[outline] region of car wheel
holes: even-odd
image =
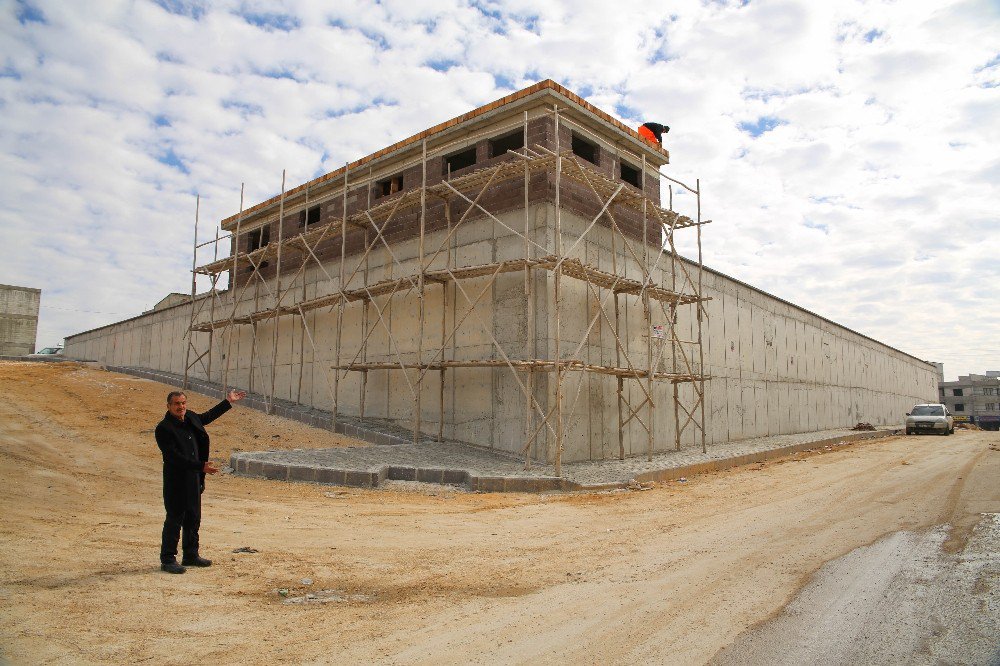
[[[907,428],[905,431],[905,434],[908,435],[912,435],[913,433],[911,429]]]

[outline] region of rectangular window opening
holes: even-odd
[[[247,233],[247,253],[252,252],[262,247],[266,246],[269,242],[269,225],[266,225]]]
[[[523,131],[519,130],[503,136],[498,137],[489,140],[489,157],[495,157],[503,155],[510,151],[518,150],[524,147],[524,136]]]
[[[375,185],[375,198],[385,197],[400,191],[403,189],[403,175],[399,174],[383,180],[377,181]]]
[[[443,175],[447,176],[467,167],[474,165],[476,162],[476,146],[472,147],[451,155],[444,158],[443,165]]]
[[[623,161],[620,164],[620,176],[622,180],[642,190],[639,169],[630,165]]]
[[[321,207],[318,205],[300,211],[298,224],[299,228],[306,228],[319,223],[321,214]]]
[[[953,389],[953,395],[956,396],[963,396],[963,389]]]
[[[962,403],[956,403],[955,406],[955,412],[964,412],[965,410],[965,405]]]
[[[588,141],[577,134],[573,133],[571,142],[572,148],[572,152],[576,155],[594,164],[598,164],[598,159],[597,155],[598,149],[596,145]]]
[[[269,238],[270,226],[266,225],[247,233],[247,245],[246,252],[250,253],[269,244]],[[254,265],[246,266],[245,272],[252,272],[254,269]],[[268,265],[268,261],[264,261],[259,264],[258,268],[263,268]]]

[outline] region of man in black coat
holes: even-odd
[[[163,493],[166,516],[163,527],[160,552],[161,570],[176,574],[184,573],[186,566],[208,567],[212,561],[199,556],[199,532],[201,513],[201,494],[204,490],[205,474],[216,474],[219,470],[209,461],[210,439],[205,427],[230,409],[233,403],[245,398],[246,392],[231,390],[222,402],[203,414],[188,412],[186,395],[181,392],[170,392],[167,397],[168,411],[155,430],[155,439],[163,457]],[[183,528],[183,558],[179,565],[176,560],[177,546]]]

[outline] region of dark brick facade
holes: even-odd
[[[351,216],[373,206],[391,201],[402,193],[420,188],[423,170],[419,164],[382,179],[377,183],[348,189],[347,214]],[[480,206],[495,214],[524,208],[524,177],[515,177],[493,183],[479,200]],[[587,218],[597,215],[603,205],[585,183],[565,175],[561,178],[560,205]],[[382,235],[390,245],[419,236],[421,208],[418,200],[397,210]],[[528,200],[530,204],[555,201],[555,172],[532,172],[529,181]],[[452,179],[507,161],[520,159],[508,154],[493,157],[489,155],[492,137],[475,143],[476,164],[451,172]],[[544,116],[528,123],[528,146],[555,149],[554,120]],[[614,204],[609,210],[624,233],[635,240],[641,241],[643,236],[641,212]],[[619,181],[620,167],[616,154],[594,145],[595,163],[577,158],[584,165],[613,180]],[[447,228],[446,205],[440,198],[428,195],[426,199],[425,230],[429,233]],[[344,201],[341,195],[320,203],[319,223],[308,227],[312,229],[342,218]],[[432,187],[446,178],[446,155],[437,155],[427,160],[427,184]],[[287,245],[282,254],[281,272],[283,276],[291,276],[308,256],[303,251],[289,250]],[[334,260],[340,256],[342,238],[334,236],[322,242],[314,251],[321,261]],[[302,215],[297,210],[284,216],[281,237],[287,239],[303,232]],[[362,252],[365,246],[365,231],[358,229],[349,229],[345,243],[348,256]],[[467,210],[470,204],[457,197],[451,197],[451,216],[453,225]],[[560,150],[567,151],[573,144],[574,130],[564,124],[560,129]],[[654,203],[659,201],[659,179],[645,177],[646,193]],[[659,248],[660,230],[657,222],[647,222],[647,241]],[[402,176],[402,189],[384,196],[382,182],[394,179]],[[277,261],[272,258],[261,271],[263,278],[274,278]],[[250,266],[241,266],[235,283],[242,286],[250,276]],[[279,235],[276,223],[271,222],[270,242],[277,242]],[[381,226],[388,212],[387,208],[380,216],[373,216],[375,223]],[[240,249],[246,252],[248,239],[241,233]],[[468,220],[485,217],[481,211],[473,211]],[[610,227],[610,219],[605,215],[599,223]],[[373,228],[368,233],[368,242],[376,237]],[[464,192],[472,200],[478,192]]]

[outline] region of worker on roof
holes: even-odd
[[[648,122],[638,128],[639,135],[648,141],[658,146],[662,146],[662,135],[669,132],[669,127],[658,123]]]

